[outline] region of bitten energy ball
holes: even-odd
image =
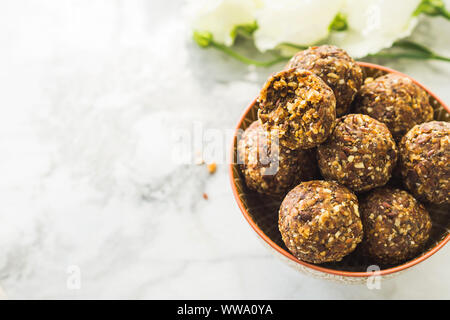
[[[400,167],[404,184],[418,199],[438,204],[450,203],[450,123],[441,121],[433,121],[414,126],[403,138],[399,146],[400,152]]]
[[[324,141],[333,130],[335,122],[335,110],[336,102],[333,92],[320,78],[309,71],[303,70],[290,69],[277,73],[269,78],[262,90],[257,101],[259,107],[258,116],[266,130],[278,136],[281,144],[291,149],[306,149],[314,147]]]
[[[388,74],[371,81],[367,81],[361,88],[357,96],[355,103],[356,108],[354,112],[366,114],[386,124],[397,142],[414,126],[414,125],[433,120],[433,109],[429,102],[429,98],[425,90],[424,90],[411,81],[408,77],[394,74]]]
[[[289,192],[281,204],[279,215],[279,228],[284,242],[292,254],[301,260],[313,263],[320,263],[338,261],[353,251],[362,239],[363,235],[362,223],[359,216],[357,197],[346,188],[333,181],[322,181],[314,180],[307,182],[303,182]]]
[[[312,47],[303,51],[298,52],[288,63],[287,68],[299,68],[309,70],[318,75],[334,92],[336,99],[336,112],[337,116],[341,116],[347,113],[352,102],[363,81],[363,74],[361,69],[351,57],[343,50],[331,45],[322,45],[324,46]]]
[[[238,154],[242,170],[247,186],[251,189],[261,193],[275,196],[284,195],[289,190],[300,182],[313,179],[318,170],[315,161],[315,151],[311,150],[291,150],[278,144],[276,139],[271,139],[266,131],[264,131],[259,121],[255,121],[246,129],[238,143]]]
[[[425,207],[405,191],[399,189],[383,188],[372,190],[361,202],[360,211],[364,229],[364,238],[362,244],[363,252],[378,262],[384,264],[393,264],[398,263],[413,257],[418,254],[429,237],[432,225],[430,217]]]
[[[397,148],[394,140],[386,125],[366,115],[358,114],[349,114],[338,119],[334,132],[326,142],[318,147],[318,161],[320,170],[325,179],[330,180],[335,180],[357,192],[366,191],[376,187],[385,185],[390,178],[397,159]]]

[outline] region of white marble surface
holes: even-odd
[[[243,218],[233,199],[223,158],[218,151],[214,156],[219,163],[217,173],[209,176],[204,166],[178,164],[172,155],[172,133],[198,126],[219,129],[219,137],[226,140],[244,108],[256,94],[265,77],[274,69],[250,69],[211,50],[201,50],[192,44],[179,1],[91,1],[23,1],[0,1],[0,283],[9,298],[207,298],[266,299],[353,298],[450,298],[448,266],[450,262],[450,247],[446,247],[430,259],[394,280],[383,282],[381,290],[369,290],[364,286],[348,286],[310,278],[290,269],[266,250]],[[386,63],[417,78],[450,103],[450,63],[405,61]],[[416,35],[441,52],[450,55],[450,23],[438,19],[422,26]],[[205,191],[210,200],[201,198]],[[76,281],[79,270],[81,282]]]

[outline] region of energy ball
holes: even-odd
[[[366,114],[386,124],[396,141],[400,140],[414,125],[433,120],[433,109],[429,102],[429,98],[427,92],[415,84],[412,80],[407,77],[395,74],[388,74],[377,78],[375,80],[366,82],[361,88],[355,101],[355,112]]]
[[[400,154],[400,168],[405,186],[420,200],[426,201],[437,204],[450,204],[450,123],[442,121],[432,121],[417,125],[410,130],[402,139],[399,146]]]
[[[332,90],[317,76],[310,71],[294,69],[288,69],[280,72],[270,77],[264,86],[257,100],[257,103],[259,107],[258,116],[266,130],[278,136],[281,144],[286,147],[292,149],[307,149],[312,148],[325,141],[334,128],[336,115],[335,111],[336,103],[335,97]]]
[[[318,170],[315,161],[315,152],[312,150],[291,150],[278,144],[276,139],[271,139],[269,135],[262,127],[259,121],[255,121],[246,129],[238,143],[237,149],[242,172],[245,178],[247,186],[251,189],[264,194],[275,196],[283,196],[293,187],[302,181],[310,180],[314,178]]]
[[[364,253],[369,256],[377,262],[384,264],[395,264],[415,256],[423,247],[429,237],[432,225],[430,217],[425,207],[407,192],[399,189],[385,188],[379,188],[370,192],[361,202],[360,211],[364,229],[364,238],[361,246]]]
[[[309,70],[319,76],[334,92],[336,99],[336,113],[338,117],[346,114],[357,92],[360,88],[363,82],[363,73],[361,69],[351,57],[343,50],[331,45],[324,45],[310,48],[306,50],[298,52],[288,63],[287,68],[299,68]]]
[[[339,261],[354,250],[358,243],[362,241],[363,233],[362,223],[359,216],[357,197],[348,189],[333,181],[324,181],[315,180],[301,183],[287,194],[281,205],[279,212],[279,229],[285,244],[292,254],[301,260],[313,263],[321,263],[335,261]]]
[[[376,187],[385,185],[391,177],[392,171],[396,164],[397,158],[397,148],[394,140],[386,125],[366,115],[358,114],[349,114],[338,119],[334,132],[325,143],[319,146],[317,151],[319,168],[323,176],[327,180],[334,180],[348,187],[354,191],[359,192],[366,191]]]

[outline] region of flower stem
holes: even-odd
[[[404,58],[424,60],[438,60],[443,61],[450,62],[450,58],[439,55],[435,53],[431,50],[423,45],[409,40],[399,40],[393,44],[393,48],[399,48],[407,51],[399,52],[377,52],[379,53],[369,55],[369,57],[392,58]]]
[[[403,58],[413,59],[424,60],[438,60],[450,62],[450,58],[445,57],[437,55],[426,55],[418,53],[389,53],[379,52],[381,53],[371,54],[367,56],[369,57],[382,58],[394,58],[392,59]]]
[[[274,59],[266,61],[260,61],[252,59],[249,58],[242,55],[231,49],[231,48],[219,43],[214,42],[213,40],[210,44],[210,45],[218,50],[222,51],[224,53],[237,60],[249,65],[253,65],[261,67],[268,67],[281,62],[286,61],[290,58],[289,57],[281,56],[276,56]]]
[[[308,49],[309,46],[300,45],[287,42],[282,42],[284,43],[279,44],[279,46],[285,46],[300,50],[303,50]]]

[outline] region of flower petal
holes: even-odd
[[[410,35],[418,21],[417,17],[413,17],[414,11],[422,0],[367,0],[363,1],[359,0],[347,0],[344,8],[342,12],[347,18],[348,30],[340,32],[332,32],[329,38],[330,42],[346,50],[352,56],[356,58],[363,57],[369,54],[378,52],[382,49],[390,47],[396,40]]]
[[[230,46],[234,43],[234,31],[237,26],[244,25],[248,25],[254,23],[255,19],[255,11],[261,4],[260,0],[205,0],[196,3],[195,16],[192,23],[194,30],[201,31],[207,31],[213,34],[214,40],[225,45]]]
[[[261,9],[257,11],[256,15],[257,21],[259,27],[254,34],[256,47],[261,51],[265,51],[274,48],[278,45],[285,42],[292,43],[299,45],[311,45],[327,37],[329,30],[329,25],[342,7],[344,0],[265,0]]]

